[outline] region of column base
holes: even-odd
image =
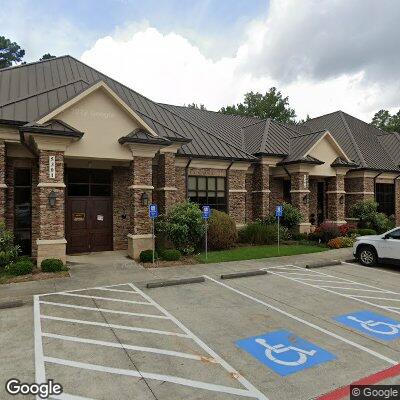
[[[337,225],[343,225],[347,223],[347,221],[345,220],[326,220],[323,222],[332,224]]]
[[[128,234],[128,255],[133,259],[139,259],[140,253],[145,250],[152,250],[154,245],[154,240],[152,234],[137,234],[139,235]]]
[[[53,258],[60,259],[65,265],[66,261],[66,246],[67,242],[65,238],[60,239],[48,240],[43,240],[39,239],[36,241],[37,247],[37,265],[39,269],[41,264],[44,259]]]
[[[310,233],[311,227],[311,223],[303,222],[305,223],[299,223],[297,227],[298,233]]]

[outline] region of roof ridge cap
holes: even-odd
[[[260,149],[262,152],[265,148],[265,146],[268,132],[271,122],[271,118],[268,118],[266,121],[266,122],[262,138]]]
[[[355,149],[357,153],[360,158],[361,162],[363,165],[363,167],[367,167],[367,164],[356,142],[353,136],[353,134],[347,122],[344,114],[341,110],[338,112],[342,120],[349,135],[351,141],[355,147]]]
[[[260,123],[265,122],[269,119],[268,118],[266,119],[262,119],[256,122],[252,123],[248,125],[242,126],[241,129],[247,128],[251,126],[256,125]]]
[[[61,55],[63,56],[59,56],[53,57],[49,59],[39,60],[23,64],[14,65],[0,69],[0,72],[6,71],[12,69],[23,67],[27,67],[28,66],[46,62],[48,62],[55,59],[59,59],[69,57],[75,58],[69,55]]]

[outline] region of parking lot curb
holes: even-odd
[[[341,265],[342,263],[342,261],[338,260],[334,260],[330,261],[316,262],[314,263],[306,264],[305,268],[310,269],[326,267],[330,266]]]
[[[21,300],[13,300],[9,301],[6,301],[0,302],[0,309],[4,309],[15,308],[20,307],[24,305],[24,302]]]
[[[205,281],[205,277],[195,277],[191,278],[176,279],[170,280],[159,280],[151,282],[146,283],[146,288],[155,288],[167,286],[172,286],[186,284],[197,283],[201,283]]]
[[[219,277],[222,279],[232,279],[244,277],[248,277],[252,276],[263,275],[267,274],[267,271],[265,270],[253,270],[249,271],[235,273],[223,274]]]

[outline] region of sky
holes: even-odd
[[[204,104],[209,110],[217,110],[224,106],[242,101],[244,94],[250,91],[265,92],[274,85],[287,97],[299,120],[307,115],[314,117],[340,109],[369,122],[374,113],[383,108],[398,112],[400,105],[400,0],[150,0],[43,0],[34,2],[25,0],[0,1],[0,35],[6,36],[26,50],[25,62],[35,61],[48,52],[56,56],[69,54],[105,73],[155,101],[181,105],[194,102]]]

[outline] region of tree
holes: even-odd
[[[21,49],[19,45],[15,42],[11,42],[11,40],[4,37],[5,36],[0,36],[0,68],[4,68],[12,66],[13,63],[21,62],[25,54],[25,50]]]
[[[295,110],[289,107],[289,98],[282,96],[281,92],[274,87],[272,87],[265,94],[250,92],[245,94],[243,103],[220,108],[220,112],[225,114],[249,116],[263,118],[261,119],[271,118],[277,121],[287,123],[294,122],[296,115]]]
[[[49,59],[55,58],[56,56],[49,54],[51,53],[47,53],[45,54],[41,57],[39,61],[41,61]]]
[[[193,102],[193,103],[187,105],[183,105],[189,108],[191,108],[201,110],[207,110],[205,106],[203,105],[205,104],[198,104]]]
[[[372,124],[381,129],[388,132],[400,132],[400,110],[395,114],[391,115],[389,111],[388,110],[384,110],[382,109],[375,114],[372,120]]]

